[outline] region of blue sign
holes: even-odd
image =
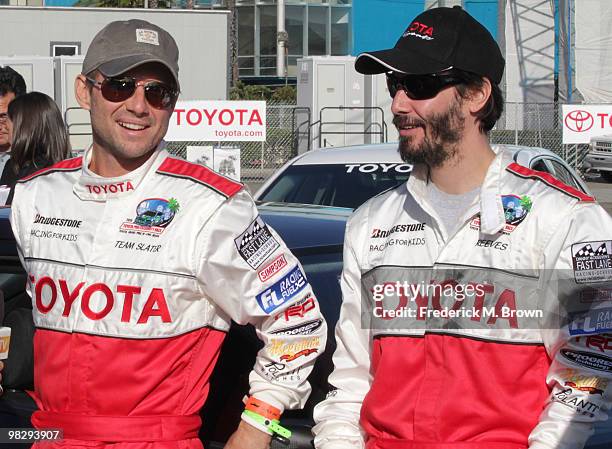
[[[256,296],[257,301],[259,305],[266,313],[270,313],[293,298],[307,286],[306,278],[299,266],[297,266],[284,277],[269,288]]]

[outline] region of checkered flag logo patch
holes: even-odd
[[[580,284],[584,283],[599,282],[612,280],[612,240],[602,241],[578,242],[572,245],[572,262],[575,281]]]
[[[260,224],[259,220],[256,220],[254,224],[252,229],[244,235],[241,241],[240,246],[241,249],[245,247],[247,245],[253,240],[255,235],[257,235],[262,228]]]
[[[595,255],[607,255],[608,253],[605,242],[599,246],[595,252]]]
[[[578,257],[589,257],[594,255],[595,253],[592,248],[591,244],[587,244],[576,253],[577,258]]]
[[[249,226],[245,231],[234,239],[234,244],[237,249],[239,254],[253,269],[257,269],[276,249],[280,247],[280,243],[276,240],[263,220],[258,216]]]

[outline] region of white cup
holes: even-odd
[[[10,344],[11,328],[7,327],[0,327],[0,360],[8,359],[9,346]]]

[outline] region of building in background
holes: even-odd
[[[295,84],[298,74],[297,59],[310,56],[354,56],[365,51],[393,46],[397,38],[408,25],[408,21],[427,8],[461,5],[487,28],[499,43],[507,62],[507,67],[502,87],[508,102],[525,103],[552,103],[603,100],[612,96],[610,88],[612,75],[607,63],[612,34],[609,27],[612,1],[608,0],[284,0],[285,24],[288,39],[286,53],[282,58],[287,68],[283,77],[277,76],[277,13],[279,0],[0,0],[0,5],[27,6],[81,6],[133,4],[147,6],[157,3],[159,7],[208,9],[236,11],[230,31],[230,65],[236,66],[231,79],[239,78],[249,84]],[[81,50],[60,42],[53,55],[79,54]]]
[[[288,81],[293,84],[296,80],[298,59],[307,56],[341,56],[356,55],[363,51],[393,46],[398,37],[406,28],[409,20],[425,9],[440,6],[461,5],[486,26],[494,36],[498,36],[500,6],[504,0],[412,0],[285,0],[285,29],[288,35],[288,49],[286,60]],[[238,62],[240,79],[251,83],[284,84],[285,80],[276,78],[277,0],[235,0],[237,18]],[[229,0],[200,0],[195,6],[201,8],[223,8]]]
[[[240,79],[248,83],[259,84],[295,84],[297,60],[305,56],[319,56],[323,55],[346,56],[352,53],[353,25],[352,16],[353,0],[284,0],[285,22],[285,29],[288,35],[287,50],[285,57],[286,77],[277,77],[277,18],[278,2],[274,0],[234,0],[236,15],[238,73]],[[232,0],[196,0],[195,8],[232,8],[229,4]],[[182,5],[186,0],[180,0]]]
[[[348,55],[351,51],[352,24],[351,19],[351,0],[311,1],[307,2],[291,0],[285,0],[285,28],[288,34],[287,75],[295,79],[297,59],[307,55]],[[238,26],[238,53],[239,75],[241,79],[249,77],[276,77],[276,52],[277,12],[276,2],[262,2],[251,0],[239,1],[237,2]]]

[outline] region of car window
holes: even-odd
[[[553,170],[551,171],[544,160],[545,159],[540,159],[532,164],[531,168],[535,170],[544,172],[552,174],[556,178],[562,182],[581,191],[583,191],[582,187],[581,187],[567,167],[562,164],[556,160],[550,158],[546,161],[551,164]]]
[[[410,165],[401,163],[371,164],[332,164],[310,165],[295,165],[288,167],[258,199],[264,201],[322,205],[339,207],[356,208],[368,199],[381,192],[405,182],[409,178]]]
[[[548,161],[551,163],[555,172],[554,175],[555,177],[564,183],[579,190],[581,190],[579,186],[572,175],[567,168],[557,161],[553,160]]]
[[[532,164],[531,168],[534,170],[545,172],[549,173],[550,171],[546,165],[544,161],[544,160],[541,159]]]

